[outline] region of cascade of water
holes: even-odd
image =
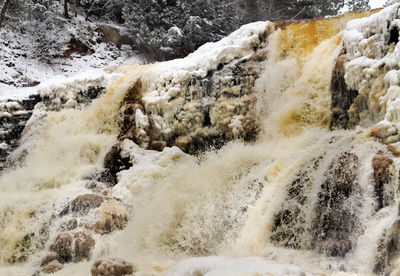
[[[0,264],[22,262],[41,249],[58,252],[53,241],[63,237],[78,239],[82,229],[96,230],[89,243],[96,244],[90,254],[92,259],[109,255],[133,262],[142,275],[161,275],[180,259],[214,255],[235,257],[262,256],[273,262],[294,264],[312,273],[382,273],[395,264],[398,250],[398,192],[399,162],[393,149],[371,136],[371,131],[360,127],[350,130],[332,130],[332,79],[345,50],[342,30],[348,20],[362,15],[354,14],[338,18],[282,25],[282,30],[273,30],[272,23],[254,23],[251,28],[242,29],[216,46],[208,45],[186,59],[141,67],[125,67],[127,74],[114,82],[107,92],[89,106],[78,110],[68,109],[33,117],[13,157],[19,165],[3,174],[0,179]],[[103,159],[118,183],[103,194],[93,192],[91,206],[78,207],[76,196],[85,193],[87,185],[83,179],[90,171],[103,167]],[[96,210],[88,211],[105,205],[129,207],[129,211],[115,233],[112,224],[100,229],[98,221],[93,227],[84,216],[96,221]],[[178,146],[190,152],[198,141],[206,141],[210,136],[230,140],[218,151],[211,150],[195,156],[184,153]],[[224,76],[224,72],[243,74],[244,63],[253,66],[258,58],[253,52],[264,47],[267,51],[261,74],[255,70],[239,80]],[[167,275],[205,275],[213,261],[231,264],[227,258],[217,258],[200,260],[190,274],[177,267]],[[85,261],[77,264],[66,264],[60,274],[85,274],[92,263]],[[246,130],[261,129],[256,141],[245,143],[234,138],[243,138]],[[30,270],[38,265],[41,256],[31,258],[22,269]],[[221,47],[209,61],[203,60],[212,47]],[[74,229],[66,231],[66,217],[77,221]],[[57,260],[67,263],[73,258],[68,252]],[[288,273],[302,274],[298,269],[288,265]],[[124,162],[112,163],[111,157],[120,155]],[[260,267],[261,258],[255,258],[255,266]],[[245,264],[252,258],[238,261]],[[379,101],[374,98],[374,109]],[[360,88],[354,83],[351,89]]]

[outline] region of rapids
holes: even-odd
[[[340,17],[302,22],[257,22],[245,26],[220,42],[207,44],[184,59],[142,66],[134,65],[118,68],[120,75],[99,98],[87,105],[50,111],[36,107],[22,134],[18,148],[9,156],[10,166],[0,174],[0,275],[31,275],[41,270],[40,263],[49,251],[57,251],[54,241],[66,229],[64,225],[71,218],[78,222],[71,235],[83,231],[91,235],[96,244],[86,257],[58,257],[63,267],[53,275],[88,275],[95,259],[112,256],[133,263],[138,275],[345,275],[400,274],[399,237],[400,101],[400,57],[398,4],[380,11],[348,14]],[[127,222],[102,232],[92,224],[101,214],[97,206],[83,214],[74,212],[75,197],[90,193],[101,195],[102,200],[125,208]],[[104,170],[105,165],[117,182],[101,191],[89,190],[87,183],[94,171]],[[46,91],[56,100],[60,91]],[[397,31],[397,41],[391,37]]]

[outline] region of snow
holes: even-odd
[[[260,275],[289,276],[306,276],[313,275],[305,272],[296,266],[287,264],[278,264],[260,257],[237,258],[221,257],[200,257],[198,258],[193,258],[182,261],[177,264],[164,275],[167,276],[195,276],[199,275],[208,276],[256,276]]]
[[[71,77],[68,77],[60,75],[55,76],[35,87],[18,88],[3,84],[0,84],[0,100],[13,99],[21,99],[26,98],[30,95],[35,94],[39,94],[43,97],[58,98],[66,98],[66,101],[75,98],[77,92],[85,90],[92,87],[106,87],[110,84],[112,80],[121,75],[121,74],[107,69],[96,69],[81,73]]]
[[[86,73],[85,72],[98,68],[103,68],[125,64],[143,63],[144,59],[132,50],[128,45],[122,45],[120,50],[114,45],[110,43],[94,43],[90,46],[92,51],[85,54],[74,53],[64,56],[59,56],[62,52],[67,50],[68,39],[78,36],[78,33],[83,31],[77,28],[82,27],[84,19],[79,16],[64,29],[54,41],[63,40],[67,39],[63,48],[58,49],[60,53],[58,53],[43,55],[37,47],[37,43],[32,37],[17,33],[4,28],[0,30],[0,98],[25,98],[31,94],[38,93],[36,85],[50,80],[54,83],[58,81],[65,83],[65,78]],[[96,40],[98,35],[97,33],[93,33],[91,39]],[[85,22],[85,28],[91,23]],[[96,29],[94,24],[91,29]]]
[[[270,22],[255,22],[243,26],[239,29],[228,36],[217,42],[211,43],[207,43],[200,47],[194,52],[182,59],[178,59],[158,64],[156,69],[160,73],[157,77],[156,84],[160,87],[164,86],[164,89],[155,89],[144,95],[143,99],[147,110],[153,105],[167,104],[168,100],[175,96],[179,90],[179,85],[190,76],[202,78],[206,77],[208,71],[216,70],[219,64],[226,64],[237,58],[244,58],[253,53],[253,47],[259,45],[261,36],[265,33],[271,31],[273,27]]]
[[[384,3],[385,5],[386,0],[370,0],[369,3],[369,7],[370,5],[371,9],[374,9],[383,7]]]
[[[350,21],[347,26],[344,32],[343,42],[347,57],[350,61],[346,65],[346,72],[345,77],[346,83],[350,88],[358,91],[360,95],[368,100],[368,112],[360,113],[361,125],[368,126],[375,123],[379,127],[385,129],[386,133],[388,137],[386,142],[398,141],[397,132],[392,129],[400,130],[400,125],[397,123],[400,118],[400,100],[397,99],[400,95],[400,44],[389,44],[389,38],[390,30],[400,26],[400,20],[397,13],[399,4],[394,4],[371,16]]]

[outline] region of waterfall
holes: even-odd
[[[398,123],[399,47],[393,34],[400,28],[396,4],[381,11],[348,14],[341,17],[300,22],[256,22],[243,27],[219,42],[206,44],[184,59],[142,66],[130,65],[119,67],[120,76],[96,99],[89,104],[71,108],[61,105],[53,111],[45,110],[45,102],[36,106],[32,116],[26,124],[17,149],[8,157],[10,166],[0,175],[0,274],[22,275],[39,271],[50,251],[62,268],[55,275],[87,275],[95,259],[111,256],[133,263],[138,275],[259,275],[255,273],[271,273],[275,275],[350,274],[389,274],[398,270],[399,254],[399,144]],[[60,92],[50,90],[40,96],[53,97],[56,103]],[[60,252],[58,244],[63,240],[73,249]],[[88,249],[78,249],[85,243]]]

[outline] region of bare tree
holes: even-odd
[[[68,0],[64,0],[64,17],[68,19],[69,18],[68,9]]]
[[[10,2],[10,0],[5,0],[5,2],[1,10],[0,17],[0,28],[1,26],[1,25],[4,19],[8,6]]]

